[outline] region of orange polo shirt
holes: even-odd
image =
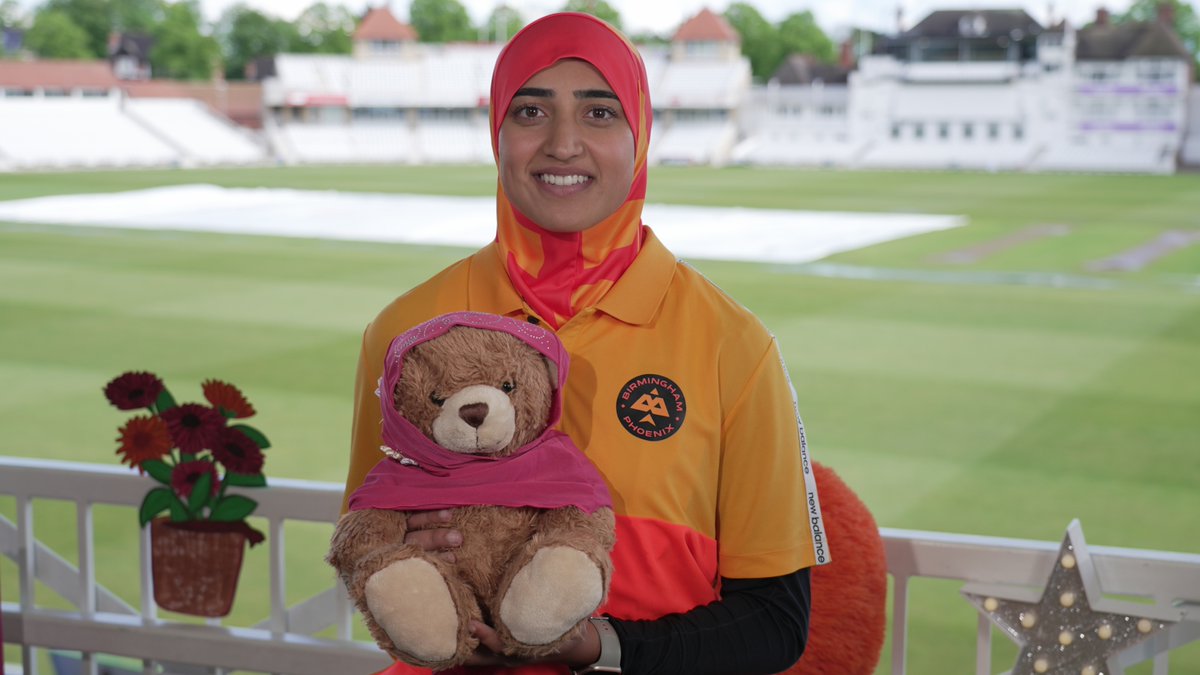
[[[622,277],[595,307],[578,313],[556,332],[571,355],[561,427],[597,466],[610,488],[618,523],[611,590],[603,611],[621,619],[650,619],[710,602],[719,598],[718,577],[757,578],[778,576],[830,561],[819,506],[791,386],[775,339],[753,315],[689,266],[680,262],[649,232],[643,249]],[[366,329],[358,370],[348,496],[380,458],[380,412],[375,390],[388,344],[394,336],[445,311],[472,310],[522,318],[535,315],[511,286],[494,242],[390,303]]]

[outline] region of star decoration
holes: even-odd
[[[1010,675],[1120,675],[1123,671],[1116,655],[1168,629],[1180,615],[1160,606],[1106,600],[1102,597],[1097,574],[1086,547],[1079,521],[1075,519],[1069,526],[1050,575],[1041,595],[978,585],[963,587],[962,594],[1021,648]]]

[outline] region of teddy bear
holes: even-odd
[[[457,312],[436,317],[394,338],[387,351],[378,390],[382,415],[383,456],[349,500],[349,510],[336,525],[327,559],[338,573],[374,639],[392,657],[418,667],[440,670],[463,664],[479,645],[468,629],[473,619],[495,627],[506,655],[527,660],[552,654],[583,631],[583,624],[605,600],[612,571],[610,556],[616,537],[610,494],[600,474],[565,434],[554,429],[562,414],[562,393],[570,359],[555,334],[529,322],[479,312]],[[452,559],[405,543],[408,517],[413,511],[451,509],[451,523],[464,537]]]

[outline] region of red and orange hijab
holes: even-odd
[[[618,97],[632,130],[636,147],[634,179],[623,206],[600,223],[580,234],[549,233],[516,209],[498,183],[497,212],[497,241],[510,279],[525,301],[544,319],[557,329],[581,309],[595,305],[630,265],[640,249],[644,237],[641,216],[646,191],[648,142],[653,117],[645,68],[638,51],[626,38],[600,19],[582,13],[558,13],[536,20],[514,36],[498,57],[492,79],[490,126],[493,151],[498,160],[499,130],[514,95],[532,76],[564,59],[581,59],[597,69]]]

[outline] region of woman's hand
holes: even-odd
[[[469,666],[518,666],[523,663],[544,662],[562,663],[573,669],[596,663],[600,655],[600,643],[598,633],[589,621],[584,623],[584,630],[581,635],[567,642],[558,652],[536,660],[523,662],[500,655],[501,644],[498,634],[492,627],[477,621],[471,621],[471,634],[479,640],[480,646],[465,664]]]
[[[452,520],[452,515],[450,510],[416,512],[410,515],[407,522],[408,529],[404,540],[405,544],[415,546],[429,552],[433,552],[446,561],[453,563],[456,558],[453,550],[462,544],[462,535],[458,530],[448,527]]]

